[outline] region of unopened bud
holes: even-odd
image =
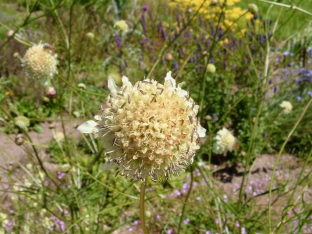
[[[51,129],[55,129],[55,123],[50,123],[52,124],[49,124],[48,128]]]
[[[244,158],[246,156],[246,152],[245,151],[241,151],[241,154]]]
[[[55,87],[47,87],[45,91],[45,96],[51,100],[56,98],[57,96],[57,91]]]
[[[86,35],[88,39],[89,38],[90,40],[94,39],[94,34],[92,32],[88,32]]]
[[[214,73],[216,72],[216,68],[214,64],[210,63],[207,65],[207,70],[208,72],[213,74]]]
[[[19,146],[23,144],[24,143],[24,139],[22,134],[18,134],[15,139],[15,141],[16,145],[20,145]]]
[[[14,31],[13,30],[9,30],[7,33],[7,37],[12,37],[14,35]]]
[[[216,5],[218,2],[218,0],[211,0],[211,5]]]
[[[166,55],[165,53],[165,59],[169,61],[173,59],[173,57],[171,53],[167,53]]]
[[[207,120],[212,120],[212,117],[210,115],[206,115],[205,118]]]
[[[86,85],[82,83],[80,83],[79,82],[78,87],[82,89],[86,89]]]
[[[255,17],[258,13],[258,8],[256,4],[250,3],[249,5],[248,3],[248,8],[251,14],[253,14]]]

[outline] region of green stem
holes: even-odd
[[[106,99],[107,95],[100,94],[87,91],[81,89],[72,85],[65,79],[60,75],[58,74],[56,74],[64,83],[73,89],[79,92],[80,92],[92,95],[101,97],[105,97]]]
[[[295,124],[292,129],[289,133],[282,146],[279,152],[278,156],[276,160],[272,171],[270,183],[269,190],[269,200],[268,209],[269,233],[271,233],[271,222],[272,224],[271,217],[271,206],[272,194],[272,190],[274,179],[275,171],[281,156],[287,143],[295,130],[299,124],[306,112],[312,101],[312,99],[310,99],[310,100],[305,107],[299,118]]]
[[[144,234],[147,234],[147,232],[145,220],[145,211],[144,206],[145,190],[145,185],[146,184],[142,183],[140,194],[140,216],[142,228]]]
[[[192,190],[193,182],[194,178],[192,169],[192,165],[191,167],[191,176],[190,187],[186,196],[185,201],[183,205],[182,211],[179,222],[178,231],[177,233],[179,234],[181,229],[182,219],[183,221],[183,216],[185,212],[187,202]]]

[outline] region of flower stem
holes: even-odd
[[[145,221],[145,212],[144,205],[145,189],[145,185],[146,184],[142,183],[140,194],[140,216],[142,228],[144,234],[147,234],[147,231]]]
[[[183,205],[182,212],[180,218],[178,229],[178,232],[177,233],[179,234],[181,229],[181,226],[183,218],[183,214],[184,214],[187,202],[192,190],[193,182],[194,179],[193,174],[192,165],[190,169],[191,171],[191,177],[190,186],[188,192],[186,196],[185,201]]]

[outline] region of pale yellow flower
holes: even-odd
[[[213,152],[217,154],[223,154],[227,152],[228,151],[232,151],[234,148],[236,142],[235,138],[231,132],[225,128],[223,128],[217,132],[217,136],[214,137],[214,142],[215,140],[213,147]]]
[[[288,101],[283,101],[280,105],[281,108],[283,108],[283,112],[286,114],[290,113],[291,112],[293,107],[291,103]]]
[[[90,120],[77,127],[81,133],[92,133],[97,137],[102,137],[102,143],[110,157],[102,169],[106,170],[118,166],[117,173],[133,180],[140,180],[144,183],[148,175],[153,181],[158,182],[169,179],[170,174],[177,175],[192,163],[195,153],[199,148],[199,138],[205,136],[206,130],[199,125],[197,115],[199,107],[190,97],[188,92],[182,89],[183,82],[176,87],[176,82],[171,76],[171,72],[168,72],[163,85],[154,80],[147,79],[132,85],[128,78],[124,76],[122,79],[123,84],[121,88],[117,87],[113,78],[109,77],[108,86],[110,90],[110,95],[107,99],[105,104],[101,106],[102,114],[94,117],[97,122]]]
[[[45,81],[48,77],[52,78],[55,73],[57,73],[57,56],[54,52],[54,48],[48,44],[47,43],[43,44],[39,43],[38,45],[35,45],[29,48],[26,52],[23,59],[22,60],[22,65],[24,68],[25,72],[27,76],[36,80],[41,80]]]
[[[114,28],[122,32],[127,32],[128,30],[129,29],[127,24],[126,21],[122,20],[119,20],[121,21],[117,21],[114,25]]]
[[[23,116],[18,116],[14,118],[15,125],[16,125],[22,129],[26,130],[27,128],[28,126],[29,128],[30,123],[29,119],[27,117]]]

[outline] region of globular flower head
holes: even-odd
[[[57,73],[57,56],[54,51],[54,47],[53,47],[46,43],[44,44],[40,43],[37,45],[35,45],[29,48],[26,52],[23,59],[22,60],[22,65],[24,68],[25,72],[27,76],[36,80],[44,80],[48,78],[48,77],[52,78],[55,73]]]
[[[214,64],[210,63],[207,65],[207,71],[212,74],[216,72],[216,68]]]
[[[256,4],[250,3],[249,5],[248,3],[248,8],[251,13],[251,14],[256,15],[258,14],[258,8]]]
[[[163,85],[154,80],[148,80],[140,81],[133,85],[129,81],[125,75],[122,79],[123,84],[121,88],[117,87],[113,78],[109,78],[108,87],[110,90],[110,95],[101,107],[102,114],[94,117],[96,121],[90,120],[79,126],[78,130],[83,133],[92,133],[102,138],[102,143],[110,157],[102,169],[106,170],[118,166],[118,173],[123,176],[132,180],[140,180],[144,183],[146,177],[150,177],[154,182],[160,182],[169,178],[170,174],[177,175],[192,163],[195,153],[199,148],[199,138],[205,136],[206,130],[200,126],[196,117],[199,107],[190,97],[188,92],[182,89],[183,82],[176,87],[176,82],[171,76],[171,72],[168,72]]]
[[[24,116],[18,116],[14,118],[14,122],[16,126],[17,125],[19,128],[24,129],[26,130],[27,128],[30,124],[30,122],[28,118]]]
[[[114,25],[114,28],[122,32],[127,32],[128,30],[129,29],[127,24],[126,21],[122,20],[119,20],[121,21],[117,21]]]
[[[280,105],[281,108],[283,108],[283,112],[286,114],[290,113],[293,107],[291,103],[288,101],[283,101]]]
[[[234,148],[236,142],[235,138],[231,132],[225,128],[223,128],[217,132],[217,136],[214,137],[214,142],[215,140],[213,147],[213,152],[217,154],[223,154],[227,152],[228,151],[232,151]]]

